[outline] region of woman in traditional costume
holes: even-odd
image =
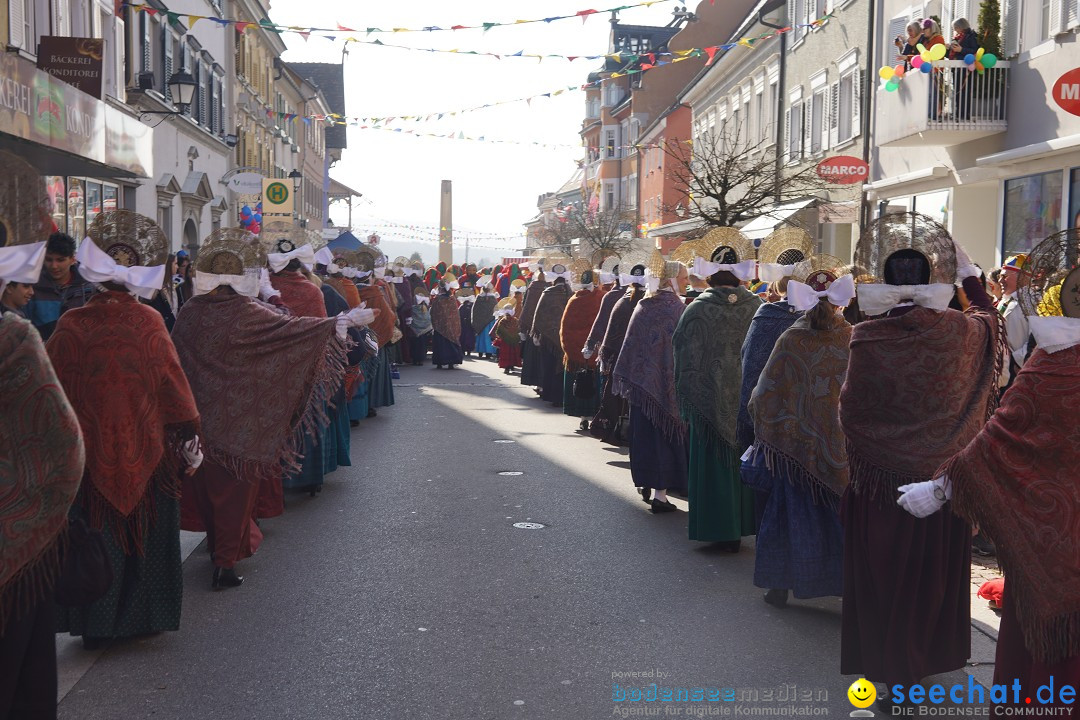
[[[841,313],[855,296],[855,284],[850,274],[840,275],[841,261],[827,256],[815,256],[796,265],[787,287],[787,298],[799,316],[793,326],[780,335],[751,395],[748,409],[755,441],[751,454],[742,463],[742,478],[752,487],[761,491],[765,500],[755,545],[754,585],[767,589],[765,600],[776,607],[785,607],[790,592],[803,599],[843,594],[843,532],[839,519],[839,502],[848,482],[847,457],[839,421],[839,396],[846,374],[851,328]]]
[[[182,309],[172,335],[180,361],[202,413],[202,445],[207,458],[195,474],[184,481],[184,508],[200,522],[186,529],[205,529],[214,567],[212,588],[237,587],[244,579],[235,572],[236,563],[254,553],[262,537],[251,517],[261,481],[298,468],[305,437],[325,423],[325,404],[339,390],[345,373],[347,329],[369,324],[377,313],[361,306],[335,318],[288,317],[275,312],[256,300],[259,289],[259,274],[267,259],[254,240],[224,234],[205,243],[196,262],[195,295]]]
[[[539,386],[541,382],[540,354],[539,349],[531,340],[532,328],[537,306],[543,292],[551,284],[546,280],[542,267],[532,276],[524,295],[523,306],[520,317],[520,337],[522,345],[521,351],[522,355],[520,381],[522,385],[531,386]]]
[[[68,514],[83,476],[85,456],[79,421],[55,373],[37,329],[17,313],[0,311],[0,669],[0,718],[56,718],[57,691],[54,586],[62,565],[62,551],[67,539]],[[1,153],[6,173],[0,179],[0,216],[8,220],[0,247],[0,296],[9,283],[35,284],[42,273],[49,229],[45,186],[39,172],[14,156]]]
[[[574,260],[571,267],[574,276],[571,285],[574,294],[567,303],[560,325],[560,340],[563,350],[564,383],[563,388],[563,413],[569,416],[582,418],[578,428],[587,432],[591,418],[597,413],[600,397],[600,380],[595,357],[585,359],[584,352],[589,333],[599,312],[605,293],[596,283],[597,273],[586,260]],[[585,383],[586,387],[575,393],[575,384]]]
[[[646,267],[641,263],[632,267],[627,275],[621,277],[622,294],[614,304],[600,344],[597,351],[598,365],[603,384],[599,408],[590,425],[590,433],[604,442],[616,445],[625,445],[625,440],[617,430],[625,414],[624,399],[613,392],[611,375],[618,360],[633,311],[645,294],[645,277]]]
[[[756,271],[752,245],[739,232],[727,227],[712,231],[705,239],[715,247],[708,261],[699,257],[695,263],[695,274],[708,279],[709,288],[694,300],[683,315],[673,340],[678,397],[682,416],[689,426],[689,538],[696,541],[721,543],[729,552],[737,552],[743,536],[755,533],[754,493],[743,485],[740,475],[740,457],[745,449],[739,445],[736,427],[742,378],[741,349],[751,322],[762,301],[741,284],[752,279]]]
[[[978,280],[978,270],[939,224],[913,212],[880,217],[860,238],[855,255],[856,273],[871,280],[858,285],[859,307],[870,319],[853,328],[846,379],[840,396],[840,417],[848,451],[850,483],[841,507],[845,553],[840,672],[893,686],[909,686],[930,676],[963,668],[970,654],[970,572],[971,530],[966,521],[948,512],[917,520],[894,503],[899,487],[934,478],[938,468],[972,442],[993,410],[1001,358],[1000,318]],[[965,313],[948,309],[958,277],[973,306]],[[884,697],[878,704],[891,713],[893,700]]]
[[[558,407],[563,406],[563,349],[560,336],[560,330],[563,314],[572,294],[569,283],[570,272],[564,264],[554,264],[548,274],[553,283],[540,296],[532,326],[532,343],[539,348],[540,379],[540,396],[542,400]]]
[[[517,299],[518,295],[500,300],[497,304],[495,314],[496,319],[491,331],[493,344],[498,353],[498,363],[507,375],[511,374],[512,370],[521,364],[521,354],[520,325],[516,314],[520,309],[520,304]]]
[[[162,285],[169,244],[162,231],[150,220],[126,210],[98,214],[77,254],[82,276],[105,287],[84,306],[62,315],[46,348],[80,421],[87,449],[86,472],[73,513],[103,533],[114,580],[106,595],[87,606],[62,609],[56,630],[81,637],[88,648],[105,640],[179,630],[183,587],[180,548],[180,475],[183,467],[196,468],[202,457],[196,452],[200,413],[160,313],[139,301],[153,296]]]
[[[438,369],[446,368],[451,369],[463,363],[464,357],[460,344],[461,322],[458,303],[453,294],[458,285],[456,278],[453,274],[447,273],[439,284],[439,293],[433,298],[431,311],[434,334],[432,344],[432,361]]]
[[[467,280],[460,280],[461,287],[456,294],[459,304],[459,316],[461,328],[459,339],[459,344],[465,357],[470,357],[475,348],[476,342],[476,335],[471,321],[473,307],[477,297],[473,284]]]
[[[669,490],[685,495],[687,483],[687,460],[686,427],[679,414],[675,388],[675,367],[672,346],[672,337],[686,308],[680,295],[689,280],[686,267],[680,262],[666,262],[656,253],[653,275],[659,284],[655,292],[643,298],[634,309],[617,363],[611,376],[612,392],[628,401],[630,409],[629,446],[632,479],[653,513],[673,512],[677,507],[666,498]]]
[[[479,285],[482,289],[481,294],[476,297],[472,307],[470,320],[476,336],[474,349],[481,358],[491,358],[495,356],[496,350],[492,340],[491,333],[495,322],[494,311],[499,298],[492,285],[492,279],[488,276],[480,278]]]
[[[1043,685],[1059,688],[1080,686],[1080,522],[1080,484],[1076,481],[1080,459],[1080,437],[1075,430],[1080,393],[1080,234],[1071,229],[1041,242],[1029,256],[1030,292],[1020,300],[1037,347],[1019,372],[993,417],[964,449],[943,465],[932,481],[900,486],[899,504],[916,518],[948,517],[948,513],[933,514],[944,507],[979,527],[994,540],[1006,579],[995,661],[994,684],[1010,686],[1019,681],[1018,701],[1021,705]],[[1047,705],[1071,708],[1056,694]]]
[[[410,353],[413,366],[423,366],[426,360],[428,348],[433,330],[430,307],[431,301],[430,295],[421,287],[414,296],[412,309],[405,329],[405,333],[410,345]]]

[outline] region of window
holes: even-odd
[[[825,111],[825,91],[821,90],[813,93],[811,104],[809,129],[810,135],[810,150],[811,154],[816,155],[824,151],[823,138],[823,134],[826,130]]]
[[[801,158],[803,150],[802,144],[803,140],[803,103],[793,103],[788,113],[788,131],[787,135],[788,145],[788,158],[789,162],[798,162]]]
[[[806,5],[809,0],[789,0],[789,6],[788,17],[792,19],[792,28],[793,44],[798,43],[801,38],[805,35],[806,31],[805,27]]]
[[[615,187],[613,181],[605,181],[604,185],[605,199],[605,210],[612,209],[614,208],[616,203],[615,198]]]
[[[638,180],[637,175],[632,175],[628,177],[627,201],[624,206],[632,209],[637,207],[638,185]]]
[[[615,129],[607,129],[605,132],[605,157],[608,159],[617,158],[617,152],[616,133]]]
[[[1052,0],[1041,0],[1040,17],[1040,30],[1039,41],[1051,38],[1053,34],[1051,27],[1051,10]]]
[[[1080,169],[1073,169],[1070,173],[1070,207],[1067,219],[1070,228],[1080,228]]]
[[[765,141],[767,134],[767,123],[766,108],[764,92],[758,92],[755,96],[756,118],[756,124],[758,132],[758,141]]]
[[[9,0],[9,45],[19,48],[31,54],[36,54],[37,36],[35,18],[35,5],[34,0]]]
[[[1003,257],[1022,252],[1029,252],[1038,241],[1060,231],[1063,193],[1063,174],[1059,171],[1006,180],[1004,186]]]

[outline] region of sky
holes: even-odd
[[[563,186],[584,154],[578,133],[584,113],[584,92],[575,90],[550,99],[542,98],[426,122],[396,121],[390,127],[444,135],[451,132],[519,143],[511,144],[415,136],[383,130],[348,129],[348,148],[330,175],[364,195],[353,204],[353,231],[379,234],[390,257],[418,250],[429,263],[436,260],[441,180],[453,181],[455,260],[464,260],[463,236],[471,233],[469,260],[516,255],[524,245],[523,223],[537,214],[537,197]],[[345,60],[346,114],[351,117],[384,117],[447,112],[580,86],[602,61],[481,57],[412,51],[350,42]],[[540,18],[619,6],[622,0],[547,0],[527,3],[516,0],[414,0],[408,3],[332,2],[325,0],[271,0],[270,17],[275,23],[308,27],[391,28],[445,27]],[[610,14],[595,14],[584,22],[578,18],[481,30],[376,34],[351,33],[360,39],[423,48],[572,55],[595,55],[607,52]],[[286,32],[286,62],[341,62],[345,33],[333,42],[313,34],[307,39]],[[663,0],[651,6],[621,12],[620,20],[627,23],[666,25],[677,3]],[[347,225],[348,208],[341,202],[330,209],[335,224]],[[425,228],[422,232],[388,226],[393,224]],[[567,146],[542,148],[531,143]]]

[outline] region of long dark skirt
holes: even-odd
[[[237,562],[254,554],[264,538],[251,517],[258,492],[258,485],[248,479],[238,477],[228,470],[206,458],[193,477],[184,477],[183,496],[185,516],[190,512],[198,515],[200,528],[194,528],[185,523],[181,526],[186,530],[203,529],[207,534],[207,541],[214,565],[223,568],[233,568]]]
[[[328,428],[321,428],[316,436],[308,435],[304,437],[303,456],[300,469],[296,472],[285,475],[283,479],[283,487],[287,490],[314,488],[321,486],[324,481],[324,468],[323,459],[325,436]]]
[[[408,338],[408,343],[410,347],[410,355],[414,364],[423,364],[427,358],[428,345],[430,341],[431,333],[420,336]]]
[[[388,346],[379,350],[377,366],[372,381],[370,403],[373,408],[394,406],[394,397]]]
[[[562,354],[540,348],[541,384],[541,400],[561,407],[563,403],[563,377]]]
[[[963,668],[970,655],[970,567],[971,539],[970,526],[951,512],[949,507],[924,519],[915,518],[891,500],[876,500],[867,490],[857,494],[848,489],[843,499],[841,513],[844,530],[844,583],[841,646],[841,674],[858,675],[879,683],[912,685],[926,677]]]
[[[476,341],[476,334],[471,325],[471,303],[463,303],[460,309],[461,329],[459,343],[464,352],[473,352]]]
[[[56,719],[57,693],[57,672],[54,605],[51,599],[47,597],[9,618],[5,632],[0,638],[0,718],[29,718],[51,720]]]
[[[1080,655],[1074,656],[1053,665],[1049,665],[1035,660],[1026,646],[1011,598],[1008,583],[1015,581],[1011,579],[1006,581],[995,660],[994,684],[1012,687],[1012,683],[1020,681],[1020,703],[1024,704],[1024,698],[1034,698],[1039,686],[1051,685],[1051,677],[1055,689],[1068,685],[1074,687],[1080,686]],[[1071,707],[1058,703],[1051,703],[1050,707]],[[1055,691],[1055,700],[1061,700]]]
[[[747,486],[768,489],[761,522],[756,535],[754,585],[767,589],[788,589],[798,599],[843,595],[843,531],[837,511],[827,505],[815,503],[813,496],[804,486],[794,484],[785,470],[770,472],[759,453],[751,460],[742,464],[742,477]]]
[[[704,542],[731,542],[755,533],[754,491],[742,484],[739,457],[719,439],[711,437],[708,430],[691,419],[689,430],[689,539]]]
[[[180,505],[178,499],[169,497],[152,483],[154,521],[146,524],[142,539],[143,555],[126,554],[117,542],[111,527],[107,524],[101,529],[113,573],[113,582],[106,594],[90,605],[77,608],[58,608],[56,631],[94,638],[120,638],[179,629],[183,588],[179,535],[180,525]],[[72,516],[85,515],[77,503],[71,511]]]
[[[629,449],[631,472],[635,486],[655,489],[670,490],[683,494],[687,492],[688,462],[687,447],[677,438],[668,440],[638,406],[630,403]]]
[[[324,434],[323,453],[323,461],[324,473],[332,472],[340,466],[351,466],[351,438],[348,408],[345,402],[343,387],[338,393],[334,400],[335,408],[327,411],[332,421]]]
[[[521,350],[522,354],[520,380],[521,384],[528,386],[536,386],[541,385],[540,348],[534,344],[529,337],[521,343]]]
[[[592,370],[592,377],[594,390],[591,397],[582,399],[575,396],[574,387],[577,372],[564,371],[563,403],[563,411],[567,416],[592,418],[598,410],[602,391],[603,382],[598,371]]]
[[[590,424],[590,434],[606,443],[621,446],[626,444],[616,431],[617,426],[623,412],[625,401],[611,391],[611,376],[601,375],[601,390],[599,407]]]
[[[446,366],[461,365],[464,359],[461,346],[449,340],[437,332],[433,332],[432,363],[436,365]]]

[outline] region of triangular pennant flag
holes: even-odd
[[[716,47],[712,47],[704,49],[708,57],[706,64],[707,67],[712,64],[715,58],[718,48]]]
[[[351,28],[346,27],[339,23],[336,24],[336,29],[340,31],[353,32],[355,32],[355,30]]]
[[[500,24],[496,22],[485,22],[481,24],[485,33],[492,28],[497,26]]]

